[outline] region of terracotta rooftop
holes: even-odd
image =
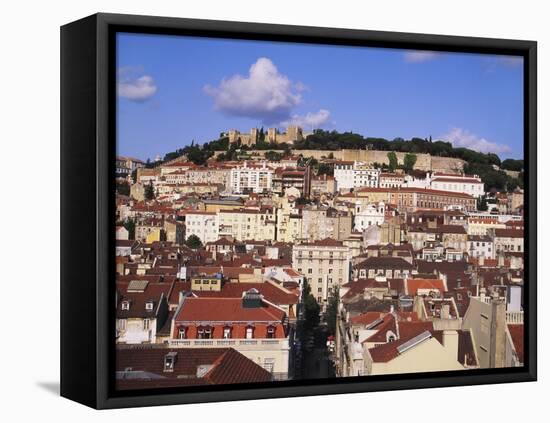
[[[263,302],[261,306],[257,307],[247,308],[243,308],[243,302],[241,298],[213,298],[201,297],[199,298],[186,298],[183,305],[175,317],[176,322],[224,321],[261,322],[281,322],[285,315],[284,311],[276,307]]]
[[[116,355],[116,369],[117,373],[116,386],[120,390],[151,388],[242,383],[267,382],[272,380],[272,375],[260,366],[232,348],[204,348],[182,349],[154,348],[117,348]],[[173,371],[165,372],[165,357],[170,353],[174,358]]]

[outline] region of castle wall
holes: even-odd
[[[332,153],[335,160],[354,161],[360,161],[369,164],[379,163],[382,164],[389,164],[388,151],[368,150],[358,150],[345,149],[341,150],[292,150],[292,155],[298,155],[302,154],[305,157],[312,157],[318,160],[328,157]],[[432,156],[428,154],[418,153],[416,163],[414,167],[416,170],[450,173],[460,173],[463,169],[466,162],[464,160],[456,158]],[[398,164],[402,165],[406,153],[400,152],[395,152],[398,160]],[[250,150],[251,153],[256,153],[263,157],[265,150]],[[283,154],[284,150],[273,150]]]

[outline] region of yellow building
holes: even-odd
[[[277,241],[284,242],[295,242],[303,239],[302,226],[302,217],[294,207],[293,203],[286,197],[278,197],[273,199],[277,205]]]
[[[271,208],[258,209],[220,210],[218,214],[219,224],[219,237],[228,236],[240,241],[249,240],[259,240],[257,241],[267,240],[274,241],[276,228],[275,217],[275,211]]]
[[[147,235],[146,239],[146,243],[150,244],[156,241],[161,241],[161,235],[162,231],[159,227],[159,229],[154,230]]]
[[[209,291],[220,292],[222,288],[222,279],[221,275],[209,275],[203,274],[191,277],[191,289],[194,291]]]

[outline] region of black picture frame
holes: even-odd
[[[536,202],[537,182],[536,142],[537,136],[537,42],[511,40],[326,28],[110,14],[96,14],[61,27],[61,396],[98,409],[330,394],[533,381],[537,379],[537,286],[536,248],[537,238]],[[114,222],[112,218],[114,207],[114,175],[116,85],[114,37],[118,31],[161,34],[173,34],[256,40],[264,40],[443,51],[521,55],[524,59],[524,131],[526,240],[525,253],[525,366],[518,368],[480,369],[463,372],[449,372],[276,382],[258,384],[169,389],[120,393],[113,390],[114,320],[114,284]]]

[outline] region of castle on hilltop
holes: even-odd
[[[265,138],[265,142],[279,144],[284,143],[293,144],[294,142],[303,140],[305,136],[301,127],[293,125],[287,127],[286,132],[280,133],[277,128],[268,128],[267,133],[264,134]],[[252,128],[249,134],[243,133],[235,129],[229,130],[227,134],[230,143],[234,143],[240,140],[241,145],[253,146],[257,143],[260,137],[260,130],[257,128]]]

